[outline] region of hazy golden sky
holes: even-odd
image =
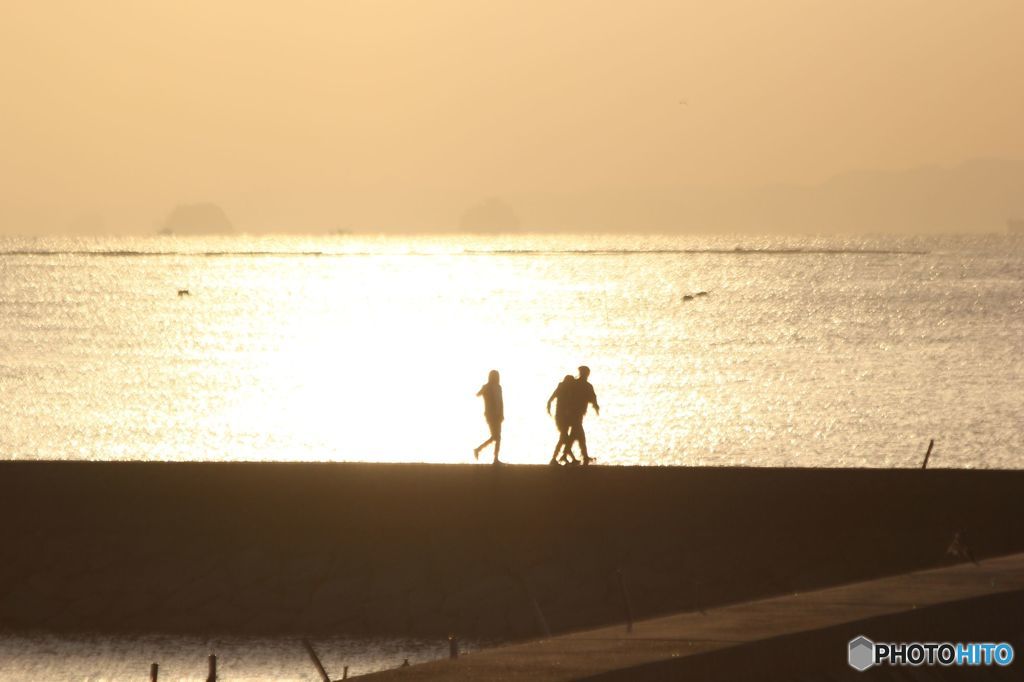
[[[1019,0],[648,1],[470,0],[271,2],[256,0],[82,1],[3,0],[0,23],[0,231],[63,226],[93,215],[113,229],[149,229],[179,201],[217,201],[243,226],[319,229],[373,221],[375,206],[395,220],[404,219],[394,204],[417,201],[425,213],[474,198],[536,192],[570,193],[655,187],[815,183],[850,169],[896,169],[982,157],[1024,158],[1024,3]]]

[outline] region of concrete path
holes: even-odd
[[[579,679],[626,671],[657,663],[745,646],[771,639],[882,617],[1024,590],[1024,553],[981,561],[979,565],[968,563],[803,593],[709,609],[706,613],[688,612],[637,622],[631,634],[621,625],[482,651],[453,660],[444,660],[368,676],[374,680],[432,681],[437,680],[528,680],[532,682]],[[835,654],[837,667],[846,665],[839,652]]]

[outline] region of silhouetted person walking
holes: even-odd
[[[569,435],[570,442],[574,439],[579,445],[584,465],[589,464],[594,458],[589,457],[586,442],[586,436],[583,427],[583,420],[589,405],[593,405],[596,415],[600,413],[594,389],[588,380],[590,369],[586,366],[578,367],[579,375],[572,385],[570,405],[571,425]]]
[[[559,433],[559,439],[554,450],[549,464],[556,465],[559,460],[559,450],[563,449],[560,460],[564,463],[578,463],[571,450],[570,430],[573,423],[572,413],[574,404],[572,393],[574,389],[575,379],[570,375],[566,375],[547,400],[547,413],[551,416],[551,404],[555,402],[555,409],[554,420]]]
[[[501,428],[504,417],[502,392],[498,370],[490,370],[487,381],[475,395],[484,397],[484,415],[490,430],[490,437],[474,449],[474,458],[478,459],[481,449],[494,442],[494,464],[498,464],[501,440]]]

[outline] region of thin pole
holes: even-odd
[[[458,658],[459,654],[458,638],[454,635],[449,635],[448,642],[449,640],[449,657],[452,659]]]
[[[626,586],[623,572],[620,568],[616,570],[617,576],[624,603],[627,620],[627,624],[626,629],[627,633],[632,633],[633,629],[633,615],[632,608],[628,592]]]
[[[550,629],[532,588],[525,576],[519,575],[518,577],[533,611],[539,630],[544,637],[550,637],[551,634]]]
[[[306,639],[302,639],[301,641],[307,653],[317,669],[321,678],[322,682],[331,682],[331,680],[310,642]]]
[[[535,617],[542,633],[546,637],[550,637],[551,633],[547,621],[535,596],[531,590],[529,597]]]

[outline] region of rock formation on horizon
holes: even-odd
[[[460,225],[462,230],[466,232],[487,233],[503,233],[518,232],[521,224],[518,216],[512,207],[500,199],[492,197],[472,206],[463,213]]]
[[[230,234],[234,232],[233,225],[221,207],[213,203],[198,203],[194,204],[179,204],[171,212],[161,227],[160,234],[169,235],[189,235]]]

